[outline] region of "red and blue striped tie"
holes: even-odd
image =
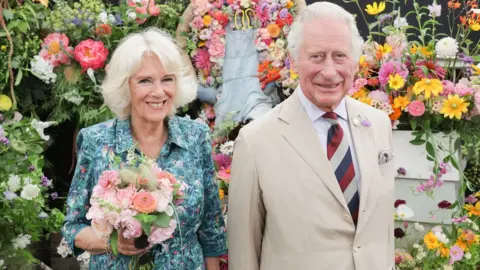
[[[354,224],[357,224],[359,209],[359,195],[356,181],[355,180],[355,172],[349,145],[348,139],[344,136],[344,132],[337,119],[337,114],[333,112],[326,112],[323,116],[331,125],[328,131],[327,144],[327,156],[331,164],[334,171],[342,192],[344,196],[352,217]]]

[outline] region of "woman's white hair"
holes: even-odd
[[[144,56],[149,55],[154,55],[158,57],[167,72],[174,74],[176,79],[176,92],[173,107],[169,114],[173,115],[177,108],[187,104],[196,98],[197,86],[196,78],[189,70],[189,66],[183,53],[169,34],[157,28],[152,27],[138,33],[131,34],[124,38],[115,50],[110,60],[106,77],[102,84],[102,92],[105,104],[109,107],[112,112],[116,114],[119,119],[124,119],[131,115],[131,107],[129,87],[129,78],[139,70]]]
[[[341,20],[348,24],[351,33],[352,53],[353,58],[357,61],[361,55],[364,41],[359,32],[356,24],[355,17],[340,6],[336,4],[328,2],[315,2],[301,10],[295,21],[292,24],[288,37],[288,49],[294,60],[298,60],[299,55],[303,40],[303,27],[305,23],[326,18],[334,20]]]

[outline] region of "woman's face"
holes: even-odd
[[[173,108],[174,100],[176,92],[176,79],[174,74],[168,73],[159,59],[154,55],[147,55],[149,56],[144,56],[139,70],[129,78],[129,88],[131,100],[131,109],[132,119],[136,119],[140,121],[153,122],[162,122]]]

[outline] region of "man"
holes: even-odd
[[[237,139],[234,152],[229,201],[228,237],[229,241],[229,267],[233,270],[348,270],[352,269],[363,270],[391,269],[394,265],[393,209],[394,191],[394,173],[390,121],[385,113],[345,96],[352,85],[363,43],[357,29],[353,16],[337,5],[326,2],[318,2],[304,8],[292,27],[289,36],[289,51],[301,85],[291,97],[265,115],[243,128]]]

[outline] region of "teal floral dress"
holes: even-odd
[[[210,132],[207,126],[187,119],[175,116],[168,119],[168,138],[162,149],[157,161],[160,168],[173,174],[187,184],[186,199],[177,206],[180,224],[171,239],[153,247],[153,254],[155,269],[170,270],[190,270],[205,269],[204,257],[213,257],[227,254],[225,227],[221,212],[217,185],[214,179],[214,166],[211,154]],[[130,121],[114,119],[81,130],[77,137],[78,160],[75,172],[67,200],[67,213],[62,231],[65,238],[76,257],[85,251],[74,247],[74,240],[77,234],[84,228],[90,225],[90,221],[85,218],[90,205],[89,201],[93,188],[96,184],[101,173],[111,166],[109,160],[120,157],[122,161],[126,161],[134,146],[130,126]],[[128,269],[131,258],[120,254],[116,257],[109,254],[101,254],[91,256],[89,269]],[[134,154],[140,155],[138,151]]]

